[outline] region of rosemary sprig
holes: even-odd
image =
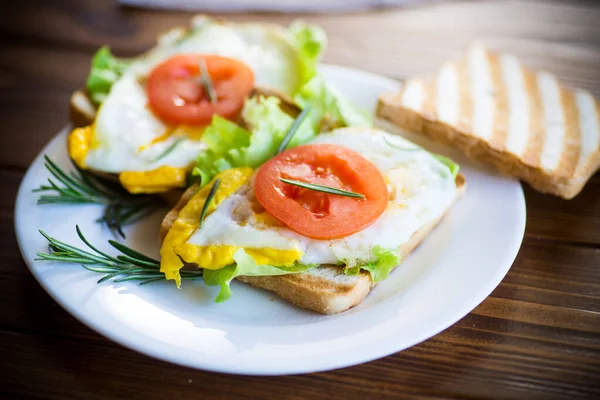
[[[354,192],[317,184],[313,184],[305,182],[283,178],[280,178],[280,181],[289,184],[307,189],[331,194],[349,197],[356,198],[365,199],[365,196],[362,194]]]
[[[186,138],[182,137],[176,140],[167,148],[157,157],[156,157],[154,161],[156,162],[162,159],[171,153],[171,152]]]
[[[89,271],[104,274],[97,282],[101,283],[110,280],[114,282],[137,281],[142,285],[167,279],[160,270],[160,261],[142,254],[121,243],[111,240],[107,242],[122,254],[112,256],[100,250],[89,242],[77,225],[76,228],[77,234],[82,241],[92,252],[77,247],[63,242],[51,237],[43,231],[38,231],[49,241],[49,253],[37,253],[37,261],[56,261],[82,264],[82,267]],[[185,280],[198,279],[202,277],[202,270],[180,270],[181,278]]]
[[[104,224],[113,232],[125,238],[123,227],[132,224],[149,215],[164,206],[164,202],[159,197],[151,196],[135,196],[130,194],[117,184],[98,177],[77,167],[69,175],[64,171],[46,155],[44,154],[45,166],[52,176],[48,181],[48,185],[43,185],[32,191],[38,193],[52,193],[40,195],[37,204],[101,204],[105,206],[103,216],[96,221]]]
[[[286,134],[283,139],[278,149],[277,154],[278,154],[284,151],[302,123],[309,113],[312,106],[307,105],[296,118]]]
[[[205,217],[206,212],[215,195],[220,183],[220,178],[217,178],[213,184],[211,188],[201,211],[199,223],[199,226],[201,226]]]
[[[200,78],[204,89],[211,103],[216,103],[217,99],[217,94],[214,88],[213,83],[208,70],[204,57],[201,57],[198,62],[201,75]]]

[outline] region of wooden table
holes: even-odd
[[[0,398],[46,399],[307,398],[348,399],[407,397],[438,398],[528,398],[549,399],[600,398],[600,175],[595,176],[580,195],[572,201],[564,201],[525,189],[528,215],[526,235],[518,257],[502,284],[474,311],[446,331],[408,350],[367,364],[325,373],[271,378],[232,376],[186,369],[142,356],[107,340],[78,322],[57,305],[34,280],[21,258],[13,231],[13,210],[16,191],[27,166],[66,121],[69,93],[83,85],[94,50],[107,43],[120,55],[133,55],[151,46],[156,33],[187,21],[188,15],[123,9],[110,1],[40,1],[5,1],[0,12],[0,83],[1,95],[0,176],[0,296],[2,308],[0,322]],[[600,95],[600,7],[589,1],[475,1],[421,5],[408,9],[334,16],[304,17],[326,27],[331,45],[324,61],[354,67],[400,79],[433,71],[441,61],[454,55],[476,37],[493,47],[518,54],[528,64],[555,72],[568,84],[580,86]],[[288,23],[292,16],[264,15],[250,18]]]

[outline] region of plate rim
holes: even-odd
[[[368,356],[354,358],[349,363],[347,360],[331,361],[320,367],[310,366],[277,370],[240,365],[200,365],[192,360],[179,357],[171,357],[162,350],[157,350],[138,344],[133,340],[124,335],[120,335],[113,329],[104,326],[91,315],[86,314],[70,303],[61,301],[48,284],[44,282],[39,273],[33,265],[33,260],[29,260],[25,255],[22,244],[32,232],[22,232],[23,224],[19,222],[20,210],[24,205],[20,199],[26,195],[24,182],[28,181],[34,165],[43,155],[48,147],[61,138],[64,132],[72,125],[68,123],[47,142],[28,167],[19,185],[15,202],[14,213],[14,226],[18,247],[23,260],[38,283],[53,300],[77,320],[109,340],[134,351],[159,360],[195,369],[231,374],[238,374],[252,376],[276,376],[328,371],[360,364],[368,362],[397,353],[416,345],[430,338],[451,327],[467,315],[488,297],[502,281],[512,266],[522,245],[526,226],[527,214],[525,198],[522,184],[518,181],[518,197],[522,206],[519,210],[520,219],[524,222],[514,245],[516,249],[514,256],[504,262],[509,266],[496,274],[493,279],[488,280],[484,291],[488,293],[484,298],[463,303],[460,312],[456,312],[450,323],[437,324],[436,328],[422,333],[416,337],[407,345],[394,347],[389,346],[384,349],[370,352]],[[321,64],[320,68],[332,71],[343,71],[344,73],[380,82],[384,85],[400,87],[401,82],[385,76],[344,66],[328,64]]]

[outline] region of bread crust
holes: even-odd
[[[356,276],[348,276],[344,274],[343,268],[335,266],[321,266],[302,273],[274,276],[261,276],[257,277],[245,276],[236,277],[239,281],[251,284],[256,287],[271,291],[279,296],[300,307],[309,309],[324,314],[336,314],[347,310],[363,301],[376,284],[372,282],[370,274],[364,271]],[[399,250],[399,255],[403,259],[411,253],[431,232],[444,217],[446,212],[438,218],[414,233],[410,239]],[[161,224],[160,236],[162,241],[173,224],[179,213],[197,190],[197,185],[190,187],[184,194],[177,205],[166,215]],[[455,181],[457,188],[455,201],[463,195],[466,190],[466,180],[462,174],[458,174]]]
[[[70,105],[69,118],[74,127],[82,127],[90,125],[93,121],[95,119],[97,108],[84,90],[77,90],[70,96]]]

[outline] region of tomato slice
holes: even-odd
[[[373,223],[386,209],[389,198],[388,190],[382,175],[376,166],[359,154],[345,147],[329,144],[317,144],[300,146],[286,151],[276,156],[263,165],[256,174],[254,186],[257,200],[270,214],[296,232],[310,238],[324,240],[342,238],[364,229]],[[280,178],[284,178],[332,187],[362,194],[366,197],[361,199],[320,192],[281,182]]]
[[[216,114],[229,119],[234,119],[242,108],[245,98],[250,94],[254,84],[254,76],[252,70],[242,62],[221,56],[210,55],[186,54],[175,56],[156,66],[150,74],[147,83],[147,91],[150,108],[163,121],[170,124],[201,125],[210,123],[212,116]],[[199,62],[202,57],[205,61],[208,72],[217,95],[216,103],[212,103],[204,89],[200,77],[200,71]]]

